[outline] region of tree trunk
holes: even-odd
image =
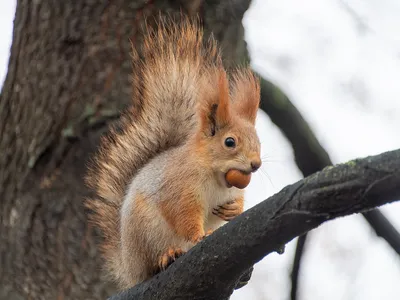
[[[8,73],[0,97],[0,227],[0,299],[104,299],[114,291],[114,287],[103,279],[101,269],[102,264],[96,246],[97,233],[88,224],[82,203],[84,198],[89,195],[82,179],[85,172],[85,164],[91,152],[95,150],[99,137],[107,125],[130,100],[130,39],[134,46],[140,45],[142,38],[141,28],[145,17],[157,16],[159,12],[173,14],[182,12],[194,15],[198,13],[208,33],[212,31],[221,43],[226,65],[231,66],[246,59],[241,19],[251,0],[222,1],[156,1],[124,0],[40,1],[20,0],[17,5]]]

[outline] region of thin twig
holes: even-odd
[[[298,287],[298,282],[303,252],[304,254],[304,249],[307,238],[307,232],[306,234],[299,236],[297,241],[295,254],[292,267],[291,278],[292,285],[291,290],[291,299],[297,299]]]
[[[400,255],[400,233],[396,229],[389,221],[378,209],[370,211],[364,213],[363,216],[372,227],[375,231],[378,236],[384,238],[398,255]]]

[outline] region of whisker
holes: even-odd
[[[283,163],[285,161],[282,159],[276,158],[269,156],[262,156],[261,159],[262,162],[267,162],[265,163],[272,162],[279,162]]]
[[[284,159],[283,157],[279,157],[266,154],[265,154],[261,156],[261,159],[277,159],[282,161]]]
[[[282,163],[282,161],[276,160],[261,159],[262,162],[265,163]]]
[[[275,188],[275,187],[272,181],[270,176],[268,174],[266,169],[262,168],[258,169],[262,172],[260,174],[264,175],[268,180],[273,188]]]

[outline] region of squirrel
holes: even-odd
[[[133,49],[132,58],[134,68],[132,105],[122,114],[119,127],[111,128],[109,134],[102,138],[99,149],[90,162],[85,180],[87,185],[95,191],[96,196],[86,200],[85,205],[91,211],[90,220],[101,229],[104,237],[101,247],[108,272],[121,288],[127,288],[144,281],[165,269],[176,259],[216,229],[243,212],[244,200],[244,188],[250,180],[250,175],[261,166],[259,139],[256,132],[255,123],[260,100],[260,87],[258,78],[247,65],[228,72],[223,66],[219,47],[213,37],[206,39],[199,23],[186,19],[179,23],[171,21],[161,21],[156,28],[148,28],[141,51]]]

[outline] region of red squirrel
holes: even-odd
[[[134,48],[132,57],[134,69],[132,106],[122,116],[120,130],[113,129],[101,142],[100,148],[89,167],[86,182],[95,192],[96,196],[86,201],[86,205],[92,212],[90,218],[103,231],[104,239],[101,246],[109,273],[122,289],[130,287],[147,279],[166,268],[172,262],[221,225],[243,212],[244,188],[249,184],[251,174],[261,166],[259,139],[256,132],[255,124],[260,98],[259,81],[248,66],[229,72],[224,69],[219,48],[214,38],[205,39],[200,26],[194,22],[185,20],[178,24],[171,21],[162,21],[156,29],[148,29],[140,54]]]

